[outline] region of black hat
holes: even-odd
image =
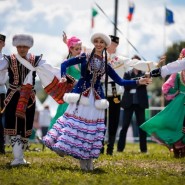
[[[111,35],[109,35],[111,39],[111,41],[116,43],[119,44],[119,37]]]
[[[0,40],[5,41],[6,37],[5,35],[0,34]]]

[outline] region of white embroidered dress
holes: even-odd
[[[46,146],[53,150],[60,155],[66,154],[78,159],[83,159],[98,158],[100,153],[100,149],[102,148],[102,141],[104,138],[105,126],[104,122],[105,110],[103,109],[97,109],[95,106],[95,101],[92,88],[89,97],[89,105],[85,105],[81,104],[78,105],[78,109],[76,111],[76,103],[70,103],[66,111],[62,116],[58,118],[57,122],[53,125],[52,129],[49,130],[47,134],[43,139]],[[97,61],[95,64],[97,68],[101,68],[100,67],[101,62]]]

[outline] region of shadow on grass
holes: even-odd
[[[11,162],[7,163],[4,165],[0,164],[0,169],[7,169],[8,170],[18,168],[29,168],[32,166],[30,165],[25,165],[11,166],[10,163]]]
[[[81,172],[85,173],[98,174],[106,174],[107,172],[100,168],[96,168],[92,171],[86,171],[82,170],[78,167],[73,168],[75,167],[58,166],[56,167],[49,167],[53,169],[52,170],[56,171],[59,170],[68,170],[72,172]]]

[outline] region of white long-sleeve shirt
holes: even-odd
[[[135,64],[139,62],[142,62],[142,60],[134,59],[132,59],[118,55],[115,53],[116,54],[112,54],[107,58],[109,58],[108,62],[112,65],[111,66],[122,79],[123,77],[125,72],[127,72],[127,71],[132,69]],[[124,91],[124,87],[122,86],[117,85],[119,84],[115,84],[116,86],[117,95],[122,95]],[[112,85],[109,83],[108,84],[108,88],[107,95],[109,96],[113,96],[112,91]],[[112,82],[113,81],[109,76],[108,81],[109,82]]]
[[[9,65],[7,60],[2,56],[0,58],[0,71],[7,69]],[[45,60],[40,60],[39,63],[39,65],[43,65],[41,64],[45,63]],[[29,52],[26,57],[28,59],[29,59],[31,54]]]
[[[176,73],[185,69],[185,58],[181,59],[183,60],[177,60],[166,65],[161,67],[161,76],[164,78],[168,75],[175,73]]]
[[[6,94],[7,90],[6,85],[5,84],[8,79],[7,69],[6,71],[6,69],[1,72],[2,75],[0,77],[0,82],[1,80],[0,87],[0,94]],[[3,60],[3,55],[1,51],[0,54],[0,60]],[[1,61],[0,63],[1,65]]]

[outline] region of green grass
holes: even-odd
[[[185,184],[185,158],[174,158],[172,153],[170,153],[166,147],[153,143],[148,143],[148,154],[139,153],[139,143],[131,144],[127,143],[124,153],[119,153],[115,151],[113,156],[102,155],[96,160],[94,160],[94,164],[95,168],[93,172],[84,172],[80,169],[78,160],[68,156],[63,158],[59,156],[47,149],[43,152],[37,152],[33,151],[29,152],[25,152],[25,158],[32,164],[28,167],[17,167],[11,168],[8,164],[12,159],[11,148],[7,148],[8,153],[4,156],[0,155],[0,185],[181,185]],[[40,144],[30,146],[34,147],[43,148]]]

